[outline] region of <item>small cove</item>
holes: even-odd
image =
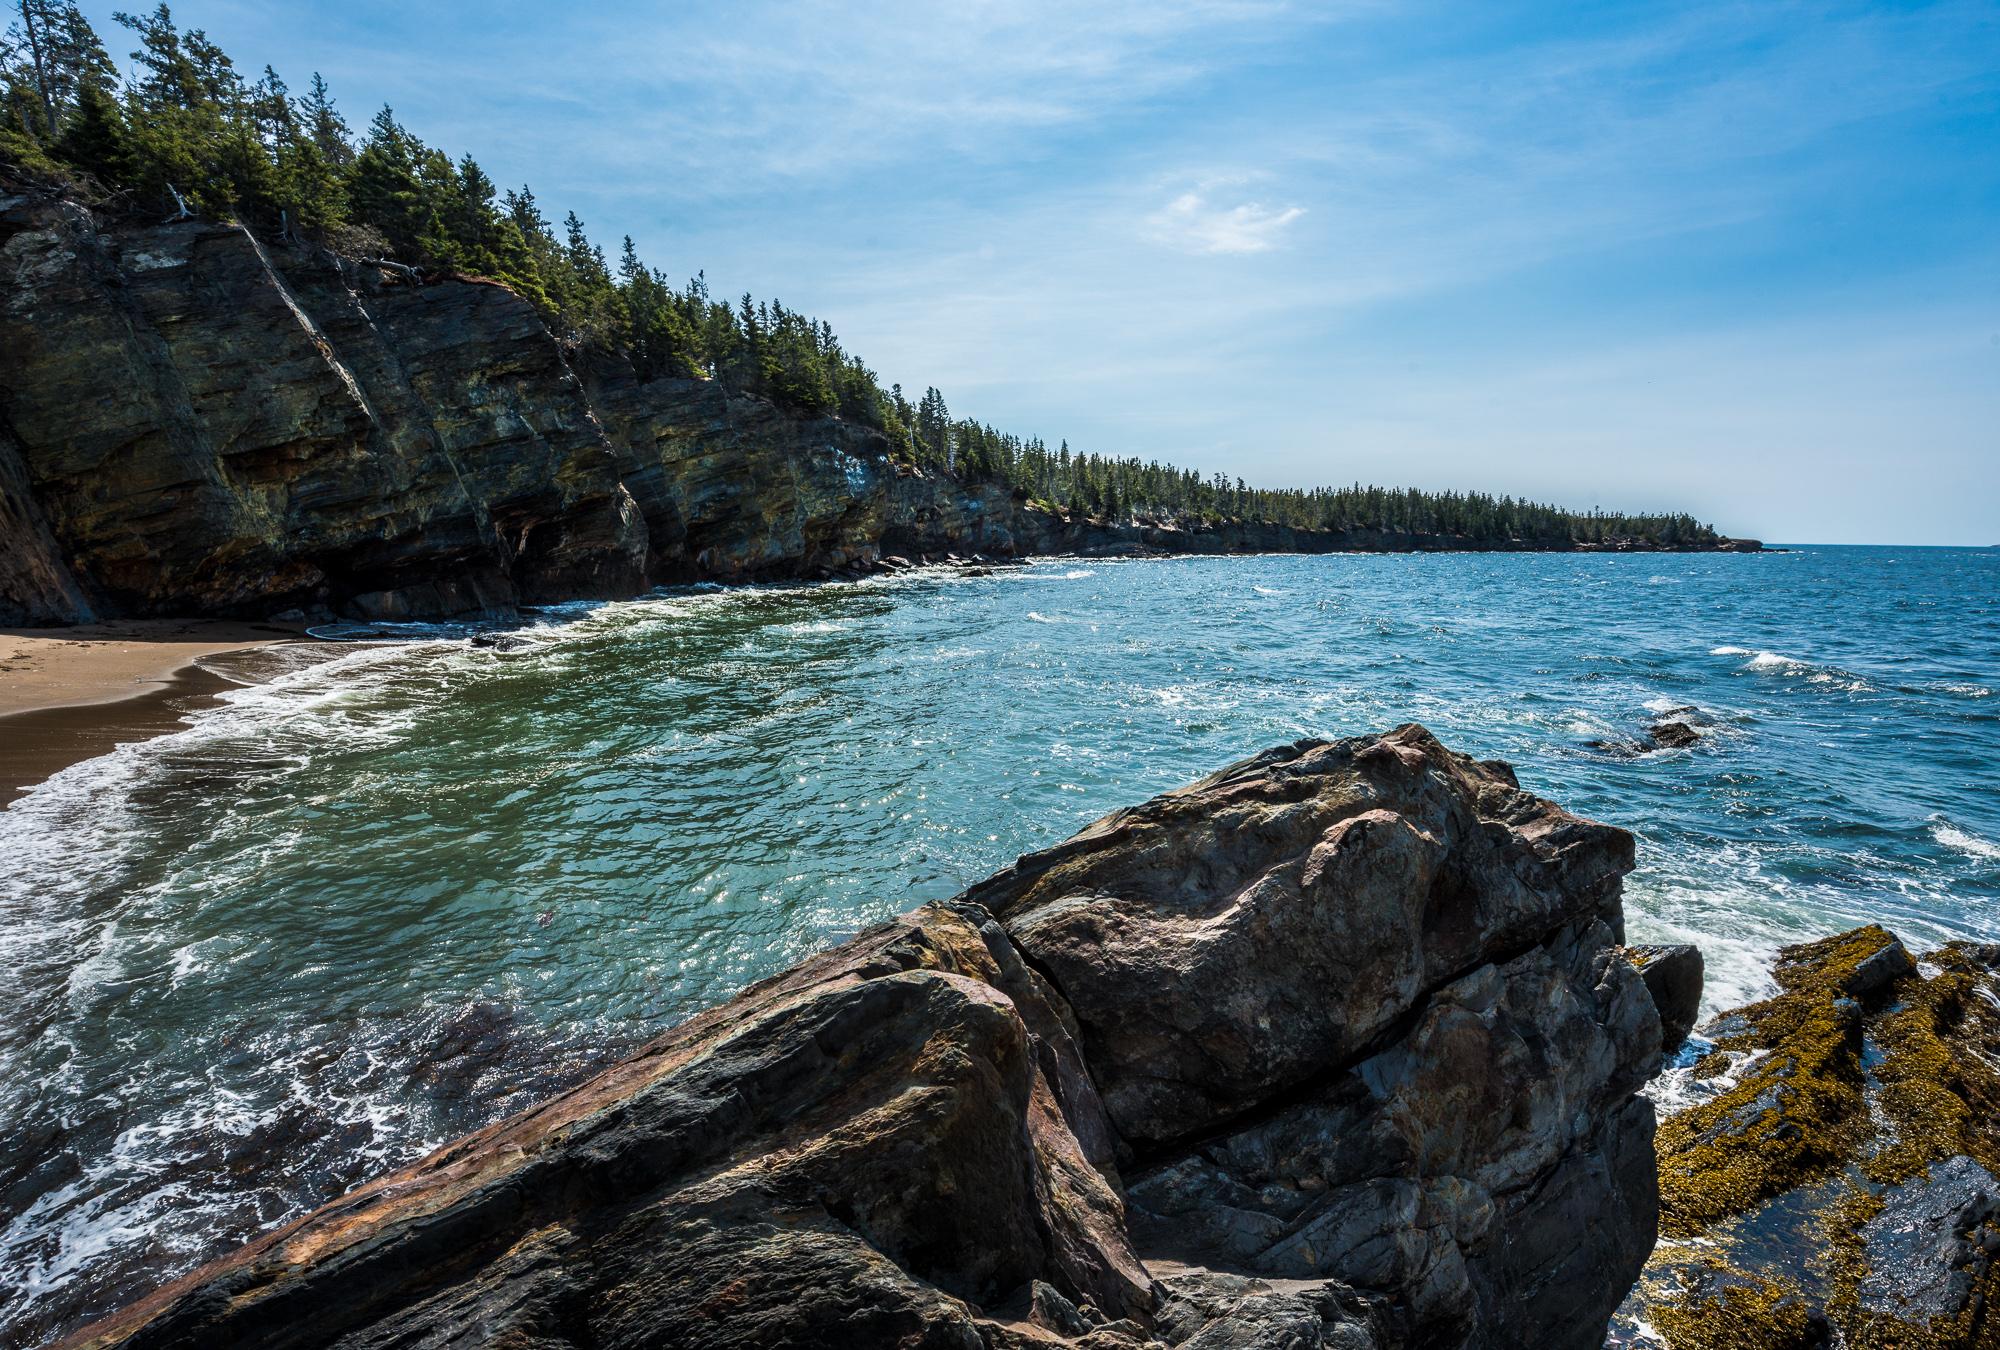
[[[1423,722],[1454,748],[1515,763],[1524,787],[1640,835],[1639,868],[1626,887],[1633,941],[1697,941],[1709,954],[1711,1007],[1757,996],[1774,946],[1869,920],[1891,925],[1919,949],[1949,936],[1999,934],[2000,556],[1975,550],[1827,548],[1775,555],[1413,555],[1045,562],[980,578],[933,573],[846,586],[695,591],[565,609],[517,651],[476,648],[451,631],[401,646],[361,646],[192,710],[188,729],[69,767],[0,815],[0,1118],[6,1121],[2,1265],[21,1282],[0,1312],[13,1340],[35,1344],[362,1180],[580,1076],[672,1022],[876,919],[946,895],[1097,817],[1277,742]],[[1707,719],[1697,747],[1621,757],[1586,748],[1688,705]]]

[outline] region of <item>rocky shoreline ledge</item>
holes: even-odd
[[[563,346],[528,302],[501,285],[468,277],[412,278],[310,248],[267,244],[236,224],[105,222],[80,205],[0,180],[0,626],[76,624],[115,618],[203,616],[261,621],[288,611],[373,622],[512,615],[522,605],[631,597],[662,583],[777,581],[872,567],[886,556],[1391,551],[1661,551],[1641,540],[1590,544],[1311,530],[1257,522],[1131,524],[1049,514],[1000,484],[966,482],[892,461],[881,433],[837,418],[803,418],[705,379],[642,379],[624,356]],[[1726,540],[1701,551],[1759,552],[1756,540]]]
[[[2000,1124],[2000,949],[1955,943],[1918,961],[1874,927],[1784,953],[1775,998],[1691,1028],[1702,991],[1698,950],[1625,945],[1621,896],[1634,838],[1521,790],[1509,766],[1455,754],[1413,723],[1386,734],[1281,746],[1106,819],[943,902],[867,930],[669,1031],[605,1073],[358,1189],[70,1336],[65,1347],[503,1345],[542,1350],[666,1346],[1429,1350],[1619,1345],[1992,1347],[2000,1322],[1988,1312],[2000,1225],[1995,1149]]]
[[[1662,1238],[1619,1323],[1653,1333],[1625,1343],[1669,1343],[1678,1350],[1988,1350],[2000,1344],[1994,1263],[2000,1255],[2000,945],[1955,942],[1915,959],[1892,933],[1872,925],[1779,953],[1776,997],[1716,1017],[1698,1031],[1654,1089],[1666,1116],[1658,1136]]]

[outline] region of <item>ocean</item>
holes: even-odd
[[[878,919],[945,896],[1103,815],[1280,742],[1424,724],[1455,749],[1512,762],[1524,787],[1639,836],[1626,902],[1630,940],[1701,944],[1711,1010],[1759,997],[1778,945],[1880,921],[1918,948],[2000,927],[2000,549],[1808,547],[1762,555],[1411,555],[1044,561],[979,577],[938,570],[848,585],[686,590],[554,610],[504,647],[474,646],[465,630],[420,627],[301,668],[277,655],[235,668],[246,684],[178,732],[70,767],[0,814],[0,1342],[39,1345],[377,1174],[585,1075],[672,1023]],[[1682,708],[1703,735],[1691,749],[1644,750],[1645,724]]]

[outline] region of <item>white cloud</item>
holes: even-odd
[[[1276,247],[1281,230],[1306,212],[1295,205],[1278,211],[1253,202],[1226,208],[1213,203],[1200,191],[1189,191],[1147,219],[1147,237],[1183,251],[1206,254],[1244,254],[1264,252]]]

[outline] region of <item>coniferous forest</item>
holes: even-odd
[[[72,0],[18,0],[0,54],[0,171],[77,194],[100,212],[234,220],[271,243],[324,247],[344,256],[389,261],[426,272],[470,274],[502,282],[533,304],[566,346],[624,352],[642,377],[710,378],[808,416],[833,416],[881,429],[897,459],[968,480],[1007,483],[1053,509],[1119,518],[1244,519],[1302,527],[1454,535],[1483,540],[1640,539],[1669,544],[1713,542],[1717,532],[1687,515],[1582,514],[1509,497],[1368,487],[1266,489],[1153,461],[1079,453],[952,415],[938,390],[928,387],[915,404],[843,347],[829,325],[770,301],[717,299],[700,273],[680,286],[639,258],[628,235],[613,262],[573,212],[554,225],[528,187],[502,190],[469,155],[455,161],[402,126],[386,106],[358,131],[345,120],[318,74],[299,95],[269,66],[249,77],[199,29],[178,29],[166,4],[145,15],[116,14],[133,48],[127,77]]]

